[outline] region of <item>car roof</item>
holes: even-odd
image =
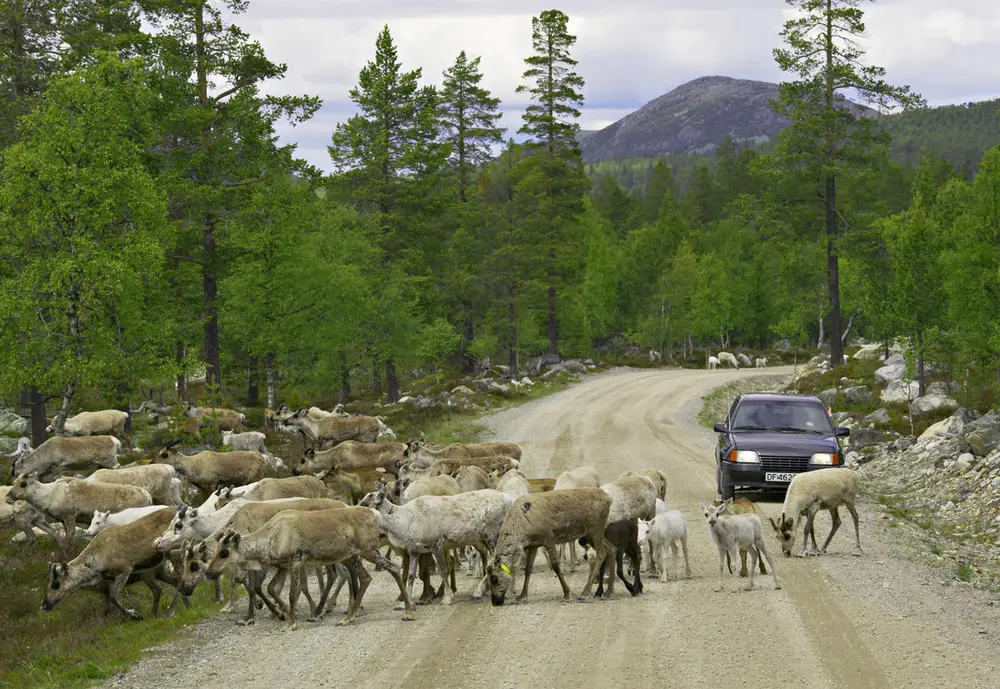
[[[745,393],[738,396],[739,401],[747,400],[754,401],[773,401],[780,402],[792,400],[796,400],[816,403],[822,405],[823,403],[818,397],[814,396],[799,395],[775,393]]]

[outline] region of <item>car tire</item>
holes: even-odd
[[[721,483],[719,492],[723,500],[730,500],[735,499],[735,486],[727,482],[723,479],[721,479],[720,482]]]

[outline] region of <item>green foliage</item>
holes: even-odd
[[[155,97],[147,82],[146,65],[136,60],[125,62],[109,57],[70,76],[54,78],[39,106],[21,122],[21,140],[4,151],[0,173],[0,219],[5,237],[0,249],[0,308],[6,324],[2,331],[2,388],[17,389],[28,380],[42,388],[62,391],[69,386],[105,386],[108,381],[134,380],[157,371],[163,328],[153,319],[164,262],[161,240],[166,234],[166,199],[142,160],[155,136],[149,105]]]
[[[480,56],[469,60],[462,50],[452,67],[444,72],[444,81],[440,96],[440,114],[442,127],[451,147],[451,165],[457,178],[458,195],[461,201],[467,201],[467,193],[477,168],[490,160],[492,156],[490,145],[503,143],[503,129],[497,125],[503,113],[498,112],[500,101],[479,85],[483,77],[479,69]]]

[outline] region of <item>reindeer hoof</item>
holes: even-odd
[[[407,612],[401,619],[405,622],[414,621],[416,618],[415,614],[412,612]]]
[[[251,619],[247,620],[248,619],[241,619],[236,621],[236,625],[241,626],[251,626],[255,624],[255,620]]]
[[[861,557],[863,553],[860,549],[858,549],[852,552],[852,556],[857,557]]]
[[[349,617],[344,617],[337,622],[336,626],[340,627],[345,626],[349,626],[351,623],[351,619],[347,618]]]

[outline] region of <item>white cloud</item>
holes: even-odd
[[[235,21],[259,41],[271,59],[288,64],[287,78],[264,85],[267,92],[278,94],[309,93],[323,98],[324,106],[314,122],[281,131],[284,139],[298,142],[302,154],[321,168],[330,169],[326,148],[334,126],[354,112],[348,94],[364,64],[374,57],[374,41],[383,24],[389,24],[405,69],[423,68],[424,83],[440,83],[442,72],[461,50],[482,57],[483,85],[502,99],[506,110],[503,122],[513,135],[519,125],[524,98],[515,92],[531,47],[531,17],[547,7],[529,0],[509,0],[505,4],[482,0],[251,0],[250,10]],[[579,37],[572,53],[586,82],[582,128],[589,129],[607,125],[650,100],[691,79],[710,74],[778,81],[782,76],[771,55],[789,7],[781,0],[645,0],[574,0],[558,7],[570,16],[570,31]],[[909,84],[932,104],[962,102],[1000,96],[1000,71],[995,67],[1000,50],[1000,3],[995,0],[952,0],[944,7],[939,0],[882,0],[876,4],[864,4],[868,34],[863,41],[872,61],[885,67],[890,83]]]

